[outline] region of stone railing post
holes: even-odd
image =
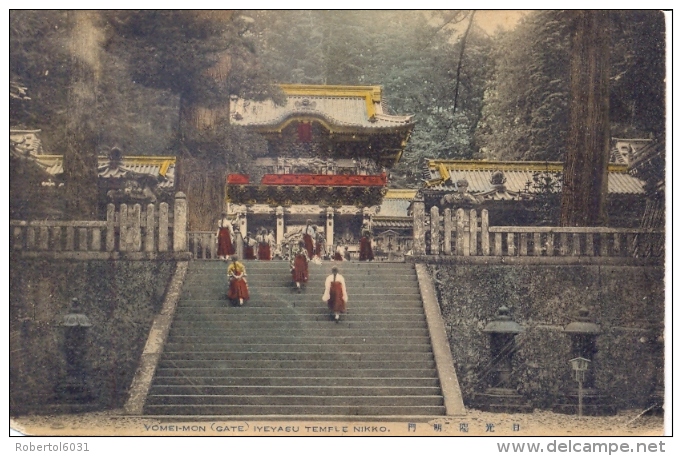
[[[187,204],[186,195],[182,192],[178,192],[175,197],[174,212],[173,239],[173,249],[175,252],[186,251],[188,250],[187,241]]]
[[[469,213],[469,255],[476,256],[478,255],[478,215],[476,209],[471,209]]]
[[[158,226],[159,230],[158,235],[158,252],[165,252],[169,250],[168,228],[169,222],[169,213],[168,203],[162,202],[159,206],[159,219]]]
[[[119,206],[119,251],[123,252],[127,251],[127,247],[128,215],[128,205],[124,203]]]
[[[440,233],[439,208],[435,205],[430,208],[430,232],[431,236],[430,254],[435,255],[440,255]]]
[[[443,253],[446,255],[452,255],[452,232],[453,228],[451,208],[446,208],[443,212],[444,225],[443,242]]]
[[[129,228],[128,232],[129,240],[129,250],[136,252],[141,250],[142,243],[141,242],[141,204],[134,204],[129,210]]]
[[[145,252],[151,252],[155,250],[155,213],[155,205],[151,203],[147,205],[146,216],[145,245]]]
[[[481,212],[481,247],[483,256],[488,256],[490,253],[490,240],[489,227],[488,210],[484,208]]]
[[[456,234],[455,249],[456,255],[460,256],[464,255],[464,251],[465,235],[464,231],[465,227],[464,216],[464,210],[460,207],[456,212]]]
[[[414,255],[424,255],[425,253],[425,204],[422,196],[418,194],[412,202],[413,224],[413,251]]]
[[[115,249],[115,206],[111,203],[107,205],[107,214],[106,219],[107,223],[106,228],[106,240],[105,242],[106,246],[105,248],[107,252],[113,252]]]

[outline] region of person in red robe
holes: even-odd
[[[216,241],[218,245],[217,256],[222,259],[227,259],[227,257],[235,253],[233,244],[234,232],[232,224],[224,211],[218,224],[218,229],[216,235]]]
[[[314,244],[313,240],[315,239],[316,235],[316,229],[312,224],[312,220],[308,219],[303,234],[303,240],[308,254],[308,258],[312,258],[314,254]]]
[[[339,245],[338,245],[335,251],[333,258],[334,261],[344,261],[344,250],[343,246]]]
[[[373,261],[374,257],[371,244],[371,234],[369,231],[365,231],[363,235],[360,240],[359,261]]]
[[[230,284],[227,296],[231,301],[241,306],[249,299],[249,294],[248,285],[246,281],[246,267],[239,261],[236,255],[231,258],[232,261],[228,267],[227,272],[228,279]]]
[[[308,282],[308,263],[309,259],[307,250],[306,250],[304,242],[301,241],[295,254],[293,255],[291,263],[292,280],[295,284],[297,290],[300,294],[302,291],[301,284]]]
[[[268,237],[266,228],[262,228],[257,238],[258,244],[258,260],[265,260],[269,261],[271,258],[271,250],[270,245],[267,238]]]
[[[255,251],[255,247],[257,246],[257,242],[254,238],[250,232],[247,232],[247,236],[244,240],[244,258],[247,260],[256,260]]]
[[[314,252],[317,257],[321,258],[324,253],[325,249],[325,237],[323,233],[319,232],[316,237],[315,252]]]
[[[325,285],[325,291],[322,297],[322,301],[327,303],[331,318],[338,324],[340,321],[340,314],[346,312],[346,308],[348,301],[346,286],[344,277],[339,272],[338,267],[334,266],[331,270],[331,274],[326,278]]]

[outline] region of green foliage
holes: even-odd
[[[62,11],[45,11],[11,10],[10,15],[10,80],[25,87],[28,99],[10,97],[10,125],[22,128],[45,128],[52,125],[56,126],[64,122],[67,88],[71,77],[68,53],[66,47],[68,33],[66,13]]]
[[[611,11],[612,30],[611,35],[612,45],[611,62],[612,76],[611,80],[610,115],[613,136],[662,136],[665,131],[665,20],[663,12],[651,10],[647,11]]]
[[[496,40],[493,56],[495,64],[494,72],[487,85],[482,118],[476,132],[476,143],[485,158],[508,160],[564,160],[568,129],[571,33],[573,32],[571,14],[565,11],[535,11],[526,16],[514,30],[500,34]],[[665,25],[662,13],[653,11],[615,11],[610,13],[611,27],[611,50],[610,111],[612,135],[644,136],[664,131],[665,107]]]
[[[508,160],[561,160],[565,151],[565,137],[567,132],[569,81],[569,52],[570,46],[569,23],[563,11],[537,11],[524,18],[514,30],[501,34],[496,43],[493,56],[495,63],[495,69],[486,89],[483,116],[476,133],[477,144],[485,158]]]
[[[464,11],[441,13],[390,11],[279,11],[256,13],[257,41],[264,63],[276,82],[322,84],[366,84],[384,86],[383,98],[389,112],[414,114],[416,126],[402,161],[393,171],[392,185],[417,184],[420,179],[418,168],[423,158],[470,158],[474,153],[473,135],[482,109],[484,84],[488,74],[491,38],[474,26],[468,38],[460,78],[458,110],[453,113],[457,66],[461,41],[461,30],[453,26],[470,14]]]
[[[26,88],[28,99],[10,98],[10,123],[12,127],[42,129],[41,138],[48,153],[62,154],[67,146],[67,131],[65,127],[69,117],[68,96],[73,70],[68,52],[69,32],[66,11],[34,11],[22,10],[10,12],[10,58],[11,80],[19,82]],[[96,146],[98,153],[106,153],[111,147],[117,146],[130,155],[163,154],[178,122],[178,98],[165,91],[147,88],[130,79],[126,62],[119,56],[105,52],[99,52],[100,68],[96,103],[92,106],[94,114],[90,116],[96,125]]]

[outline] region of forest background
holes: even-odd
[[[387,110],[400,114],[414,114],[416,125],[401,162],[392,172],[392,187],[419,186],[421,165],[426,158],[562,161],[565,157],[569,115],[571,36],[574,25],[569,11],[528,11],[513,28],[490,31],[478,24],[484,14],[470,10],[446,11],[245,11],[232,12],[150,11],[10,11],[10,121],[13,128],[40,129],[46,153],[65,154],[65,170],[76,180],[88,173],[88,160],[117,146],[127,155],[174,155],[187,160],[186,170],[199,171],[205,178],[192,183],[195,187],[227,172],[249,172],[253,159],[266,151],[260,140],[226,123],[210,129],[201,129],[187,120],[189,107],[200,105],[212,110],[229,106],[229,95],[282,101],[276,83],[382,85]],[[618,137],[662,137],[665,131],[665,21],[662,12],[628,10],[609,13],[610,67],[610,135]],[[221,188],[212,188],[205,196],[220,194]],[[87,215],[87,210],[74,206],[73,212]],[[74,199],[84,192],[73,185]]]

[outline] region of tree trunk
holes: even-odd
[[[571,53],[571,96],[570,119],[566,158],[564,168],[561,210],[561,226],[597,226],[606,224],[605,202],[608,190],[607,168],[609,159],[610,128],[609,123],[609,20],[607,11],[577,11],[575,32]]]
[[[191,230],[215,230],[215,222],[224,208],[226,169],[220,157],[194,157],[185,144],[197,145],[204,142],[206,149],[218,149],[214,144],[210,144],[211,138],[215,138],[215,129],[225,127],[229,122],[229,99],[224,105],[209,107],[196,103],[188,102],[185,98],[181,98],[179,127],[181,140],[183,144],[178,162],[177,179],[177,188],[186,194],[188,203],[188,221]],[[206,74],[221,83],[226,83],[231,67],[231,56],[224,52],[213,67],[207,70]]]
[[[221,213],[224,208],[225,192],[225,169],[207,160],[194,158],[186,154],[180,157],[177,175],[177,182],[178,190],[186,193],[188,204],[188,222],[190,230],[197,231],[207,231],[214,230]]]
[[[97,135],[97,93],[100,68],[99,56],[100,42],[100,31],[95,25],[97,12],[73,10],[68,12],[68,20],[71,32],[70,39],[71,70],[72,74],[68,98],[68,106],[66,126],[67,130],[67,142],[64,154],[64,170],[67,217],[74,219],[94,219],[97,215],[98,184],[96,139]]]

